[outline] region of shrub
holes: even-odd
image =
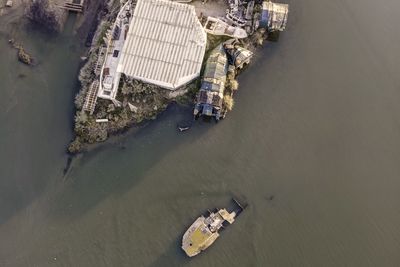
[[[224,105],[228,111],[231,111],[232,110],[234,105],[234,101],[232,97],[233,96],[228,95],[224,95],[223,101]]]
[[[233,80],[230,81],[230,86],[231,90],[235,91],[238,90],[239,86],[239,85],[238,81],[233,79]]]

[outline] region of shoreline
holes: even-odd
[[[98,75],[93,74],[100,48],[104,46],[107,34],[121,7],[121,2],[113,0],[103,0],[98,2],[88,0],[87,12],[78,15],[74,27],[74,34],[81,38],[87,49],[83,49],[82,61],[78,76],[79,88],[75,97],[75,111],[73,132],[75,136],[69,145],[67,151],[73,155],[87,150],[90,145],[103,142],[110,137],[124,132],[128,129],[139,125],[144,121],[154,120],[170,105],[175,102],[194,107],[195,102],[201,86],[201,76],[176,90],[172,91],[150,84],[130,79],[123,75],[118,90],[118,99],[122,103],[122,107],[114,106],[110,101],[99,99],[96,108],[95,114],[87,114],[83,109],[86,96],[93,82],[98,80]],[[188,4],[194,6],[200,23],[204,26],[208,16],[222,14],[228,6],[225,0],[214,1],[209,4],[196,0]],[[245,69],[236,69],[233,74],[231,72],[227,73],[227,84],[226,89],[228,94],[223,100],[225,106],[221,119],[225,116],[226,112],[231,110],[234,104],[233,97],[239,86],[236,79]],[[263,46],[264,41],[270,36],[263,31],[257,29],[244,39],[236,40],[236,44],[250,51],[255,54],[258,47]],[[207,34],[206,52],[203,59],[202,72],[205,68],[209,57],[213,49],[231,38],[226,36]],[[7,14],[1,17],[11,16],[7,23],[26,20],[26,6],[20,6],[16,6]],[[191,127],[182,127],[186,130]]]
[[[111,2],[112,6],[109,6],[110,12],[100,17],[97,24],[96,30],[93,34],[91,45],[86,54],[86,58],[80,70],[78,79],[80,83],[81,87],[75,98],[75,118],[74,129],[75,137],[70,144],[67,151],[72,155],[78,153],[88,150],[88,146],[106,141],[109,137],[121,134],[131,128],[136,126],[140,127],[141,124],[156,119],[158,115],[167,109],[172,103],[176,102],[182,104],[192,104],[190,94],[194,92],[195,88],[198,83],[197,79],[175,91],[170,91],[157,86],[127,79],[122,76],[118,94],[123,103],[123,108],[115,107],[106,100],[99,99],[96,108],[96,114],[93,116],[87,114],[82,110],[85,99],[92,83],[98,78],[93,72],[94,67],[100,47],[104,46],[104,39],[107,29],[111,26],[110,21],[114,20],[121,6],[112,0],[107,5]],[[134,108],[139,112],[132,112],[132,105],[128,106],[126,98],[135,99]],[[108,123],[97,123],[95,119],[99,119],[107,115]]]
[[[155,120],[160,113],[164,112],[171,103],[176,102],[194,106],[201,86],[201,76],[195,79],[189,83],[174,91],[167,90],[158,86],[131,79],[123,75],[119,84],[116,99],[119,105],[104,99],[97,99],[96,105],[90,113],[85,111],[84,105],[88,93],[92,95],[92,87],[97,86],[96,82],[99,78],[95,70],[101,48],[105,46],[105,39],[111,25],[111,21],[114,21],[122,5],[112,0],[104,4],[111,11],[99,15],[92,23],[91,30],[96,25],[96,29],[93,33],[88,31],[88,39],[92,33],[91,45],[86,54],[84,63],[79,72],[80,89],[75,98],[75,111],[74,130],[75,136],[68,148],[68,152],[72,155],[86,151],[92,144],[104,142],[112,136],[118,135],[130,128],[139,125],[144,121]],[[237,45],[253,53],[262,45],[269,35],[261,29],[257,29],[245,39],[239,40],[233,44],[228,43],[234,50]],[[222,101],[224,106],[222,119],[226,112],[232,109],[234,92],[238,89],[237,76],[245,70],[241,67],[227,73],[227,94]],[[202,70],[206,67],[207,59],[214,48],[225,43],[230,37],[207,34],[207,43]],[[203,26],[208,15],[203,13],[207,8],[207,4],[202,4],[199,0],[188,4],[195,6],[200,4],[201,9],[195,11]],[[225,1],[210,2],[214,5],[220,5],[218,9],[210,9],[214,12],[222,12],[227,5]]]

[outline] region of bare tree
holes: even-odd
[[[59,28],[59,24],[57,20],[56,15],[49,7],[49,3],[48,0],[33,0],[30,6],[28,7],[26,15],[31,22],[48,30],[52,32],[58,32]]]

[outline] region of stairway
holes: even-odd
[[[97,80],[95,80],[91,85],[88,92],[87,93],[83,107],[83,110],[88,112],[92,115],[94,111],[96,105],[98,88],[99,88],[99,81]]]

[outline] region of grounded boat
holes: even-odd
[[[250,62],[253,55],[252,52],[238,45],[236,41],[232,39],[221,44],[211,51],[209,58],[207,59],[200,88],[196,98],[196,102],[193,113],[195,120],[202,116],[211,118],[215,118],[216,122],[225,117],[227,111],[231,110],[233,105],[233,96],[234,90],[232,87],[232,81],[236,75],[236,71],[241,69]]]
[[[223,227],[225,222],[231,224],[235,221],[235,217],[244,209],[234,198],[235,203],[241,208],[237,211],[233,211],[229,213],[226,209],[220,209],[210,213],[208,217],[200,216],[188,229],[183,236],[182,243],[182,248],[189,257],[192,257],[198,254],[212,245],[219,236],[219,229]]]
[[[206,32],[215,35],[223,35],[239,39],[247,38],[247,34],[245,30],[239,27],[235,27],[230,25],[224,21],[220,19],[212,17],[208,17],[204,27]]]
[[[197,95],[197,98],[193,114],[197,118],[203,115],[209,117],[215,117],[217,122],[223,115],[223,100],[228,69],[229,66],[226,53],[222,43],[211,52],[206,64],[200,89]]]
[[[105,99],[109,99],[115,101],[116,94],[117,94],[120,77],[120,73],[117,72],[117,67],[119,62],[121,58],[121,52],[128,32],[129,26],[132,16],[133,2],[130,0],[128,0],[123,6],[119,12],[116,19],[111,31],[107,35],[107,46],[106,53],[103,66],[102,67],[100,75],[100,83],[98,93],[98,97]]]

